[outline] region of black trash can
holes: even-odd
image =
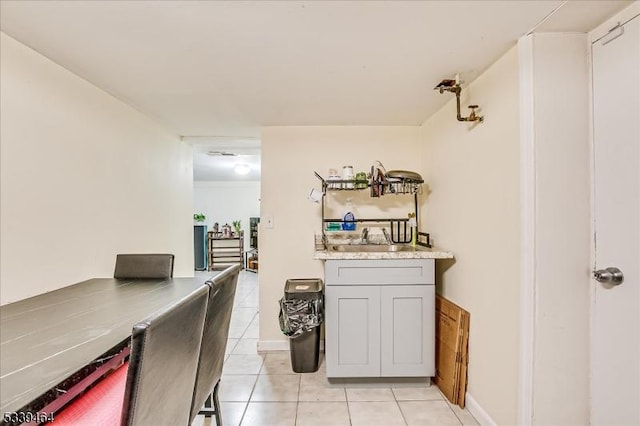
[[[323,283],[321,279],[287,279],[284,290],[285,294],[280,301],[280,325],[284,334],[290,337],[290,352],[292,368],[295,373],[307,373],[317,371],[319,366],[320,327],[323,321],[324,310],[323,305]]]

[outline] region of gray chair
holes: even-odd
[[[129,426],[172,426],[189,424],[203,331],[210,289],[208,285],[202,285],[179,301],[133,326],[129,362],[86,391],[55,415],[55,425],[68,426],[101,424]]]
[[[234,265],[226,269],[207,283],[211,288],[204,328],[195,388],[193,392],[193,400],[191,408],[190,423],[199,414],[203,414],[207,417],[215,415],[217,425],[222,426],[222,421],[218,396],[218,389],[222,371],[238,277],[241,265]]]
[[[157,279],[169,278],[173,277],[174,254],[117,254],[114,274],[114,278],[119,279]]]
[[[189,425],[192,399],[198,368],[204,322],[207,311],[210,287],[203,285],[180,301],[133,327],[131,350],[121,420],[121,425]]]

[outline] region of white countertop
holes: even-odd
[[[388,252],[384,251],[344,251],[326,250],[323,245],[321,235],[316,235],[316,249],[314,253],[314,259],[325,260],[343,260],[354,259],[358,260],[367,259],[414,259],[418,258],[427,259],[449,259],[454,258],[453,253],[435,248],[429,248],[418,245],[411,249],[406,251],[392,251]],[[340,235],[335,237],[329,236],[328,245],[345,244],[353,244],[353,240],[351,240],[347,237]]]

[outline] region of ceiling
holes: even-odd
[[[194,156],[194,181],[259,181],[261,169],[260,142],[259,138],[221,137],[183,137],[183,140],[193,144]],[[238,175],[233,169],[239,164],[247,164],[250,168],[250,172],[245,175]]]
[[[279,125],[419,125],[449,100],[432,89],[440,81],[459,73],[461,80],[469,83],[516,43],[519,37],[531,31],[588,31],[632,2],[626,1],[197,1],[24,1],[0,0],[0,30],[151,117],[195,145],[194,167],[196,180],[226,179],[229,163],[240,158],[215,158],[204,154],[209,150],[243,148],[246,162],[259,161],[260,126]],[[259,168],[252,175],[240,179],[259,179]]]

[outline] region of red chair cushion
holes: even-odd
[[[72,402],[60,412],[55,415],[52,423],[56,426],[70,425],[81,426],[115,426],[120,425],[126,382],[128,367],[128,362],[127,362]]]

